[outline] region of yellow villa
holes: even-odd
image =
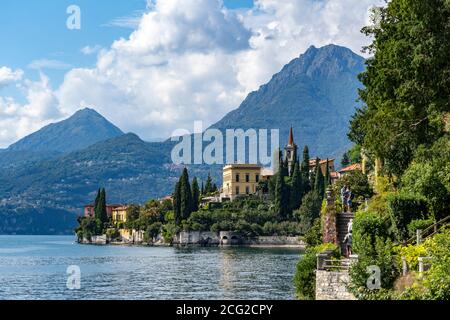
[[[126,223],[128,219],[128,216],[127,211],[128,207],[124,206],[120,207],[118,207],[113,209],[112,212],[112,219],[114,223]]]
[[[255,194],[257,191],[257,187],[259,182],[261,178],[262,167],[258,165],[252,164],[231,164],[233,165],[228,165],[223,168],[223,189],[222,198],[229,198],[231,201],[240,196],[245,195]]]

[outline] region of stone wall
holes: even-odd
[[[273,236],[262,236],[251,239],[243,239],[238,236],[240,235],[230,232],[220,232],[219,234],[207,231],[192,231],[188,232],[179,232],[173,239],[173,244],[178,245],[202,245],[207,246],[232,245],[255,246],[277,246],[296,247],[305,248],[306,246],[305,242],[299,239],[299,237]],[[226,237],[226,242],[223,238]],[[235,240],[231,241],[233,237]]]
[[[336,272],[330,271],[320,270],[316,270],[316,300],[355,300],[355,297],[348,291],[346,287],[349,281],[349,275],[347,271]]]
[[[299,239],[299,237],[277,236],[259,236],[259,237],[249,240],[244,240],[243,244],[245,245],[264,246],[289,246],[305,248],[307,244],[303,241]]]
[[[220,244],[220,238],[216,233],[203,231],[191,231],[189,232],[181,232],[176,235],[173,240],[173,244],[182,245],[189,245],[193,244],[200,245],[216,245],[216,246]]]

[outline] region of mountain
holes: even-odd
[[[11,145],[6,151],[28,151],[38,153],[44,153],[51,151],[61,153],[68,153],[74,151],[83,149],[100,141],[119,136],[124,134],[121,130],[107,120],[93,109],[86,108],[77,112],[69,118],[63,121],[49,125]]]
[[[171,193],[183,167],[172,163],[170,156],[174,143],[169,140],[164,142],[144,142],[135,134],[124,134],[93,110],[84,109],[63,122],[48,126],[13,145],[7,151],[0,151],[0,233],[49,233],[54,234],[70,232],[76,223],[76,215],[81,213],[84,205],[93,201],[97,189],[101,186],[107,189],[108,202],[125,203],[142,203],[150,198],[161,197]],[[346,135],[349,120],[357,106],[357,90],[360,85],[356,77],[364,68],[364,59],[343,47],[331,45],[321,48],[311,47],[298,58],[292,61],[257,91],[250,94],[238,109],[231,112],[212,127],[224,130],[228,128],[255,128],[280,129],[280,143],[282,147],[287,141],[289,126],[294,126],[296,143],[301,147],[308,143],[312,156],[339,157],[350,145]],[[189,166],[190,175],[205,179],[210,172],[216,183],[220,186],[221,166]]]
[[[358,89],[361,85],[357,77],[365,68],[365,59],[344,47],[333,45],[329,45],[321,48],[311,47],[303,54],[289,63],[266,84],[260,87],[258,91],[250,93],[238,109],[232,111],[211,127],[223,130],[227,128],[258,129],[280,129],[281,148],[286,142],[290,126],[294,127],[295,142],[301,148],[308,144],[312,156],[340,158],[351,144],[347,138],[348,124],[351,116],[357,107]]]

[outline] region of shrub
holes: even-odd
[[[316,219],[313,224],[313,225],[306,233],[304,237],[305,242],[307,243],[308,247],[313,247],[322,244],[322,240],[321,223],[320,219]]]
[[[175,223],[168,223],[164,225],[162,229],[162,234],[165,242],[171,244],[172,244],[173,240],[173,238],[177,233],[179,230]]]
[[[297,297],[301,300],[311,300],[315,299],[315,271],[317,264],[317,260],[316,256],[317,254],[326,250],[333,250],[332,256],[339,259],[339,254],[338,249],[335,245],[331,244],[324,244],[315,247],[311,247],[306,250],[304,255],[301,256],[299,261],[297,265],[296,272],[294,279],[294,283],[296,290]]]
[[[389,291],[393,286],[395,281],[400,274],[398,265],[394,255],[392,241],[376,235],[374,251],[369,254],[360,254],[357,262],[350,267],[350,282],[349,289],[358,299],[374,299],[378,300],[383,299],[390,299],[391,295]],[[380,275],[378,279],[380,287],[379,289],[372,289],[368,288],[368,284],[372,275],[367,268],[371,266],[377,266],[380,270]]]
[[[427,299],[440,300],[446,300],[450,299],[450,229],[447,228],[440,233],[431,238],[427,239],[424,244],[425,247],[431,259],[430,261],[431,265],[430,269],[425,274],[423,284],[427,291],[426,296]]]
[[[353,222],[353,243],[354,251],[360,255],[370,256],[374,254],[375,250],[376,238],[389,239],[390,235],[388,231],[388,226],[386,220],[375,213],[371,212],[357,212],[357,213]]]
[[[431,218],[427,218],[429,219],[419,219],[413,220],[407,225],[408,233],[409,237],[414,237],[416,234],[416,230],[424,230],[433,225],[434,224],[434,220]]]
[[[387,197],[393,229],[396,235],[398,241],[403,241],[408,239],[408,225],[412,220],[421,219],[427,216],[427,203],[426,199],[420,196],[403,192],[392,194]]]
[[[114,240],[120,237],[120,234],[118,230],[116,229],[109,229],[106,231],[106,235],[108,239],[113,240]]]
[[[397,247],[393,250],[398,254],[399,258],[404,257],[406,258],[406,260],[409,270],[413,270],[417,271],[418,269],[418,257],[423,257],[427,256],[427,252],[424,246],[425,245],[409,245],[407,246],[403,246]]]
[[[295,211],[294,214],[297,219],[301,224],[304,230],[308,230],[312,225],[315,219],[319,218],[322,205],[322,199],[316,192],[312,191],[304,195],[300,209]]]

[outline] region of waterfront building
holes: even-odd
[[[248,195],[255,194],[257,191],[257,186],[261,180],[261,176],[262,166],[254,164],[232,164],[230,165],[226,165],[223,169],[223,186],[222,191],[221,198],[227,198],[232,201],[238,197]]]
[[[327,162],[329,168],[330,176],[336,176],[335,165],[335,159],[320,159],[319,157],[319,164],[322,171],[322,174],[324,175],[326,174]],[[309,165],[310,169],[310,173],[314,173],[316,169],[316,159],[311,159]]]
[[[113,223],[126,223],[128,219],[128,207],[126,206],[119,206],[121,207],[114,208],[112,211],[112,217]]]
[[[95,208],[94,204],[89,204],[84,206],[84,216],[87,217],[94,217],[95,215]],[[112,213],[114,209],[121,207],[123,207],[123,205],[121,204],[107,204],[106,207],[107,215],[110,219],[112,217]]]

